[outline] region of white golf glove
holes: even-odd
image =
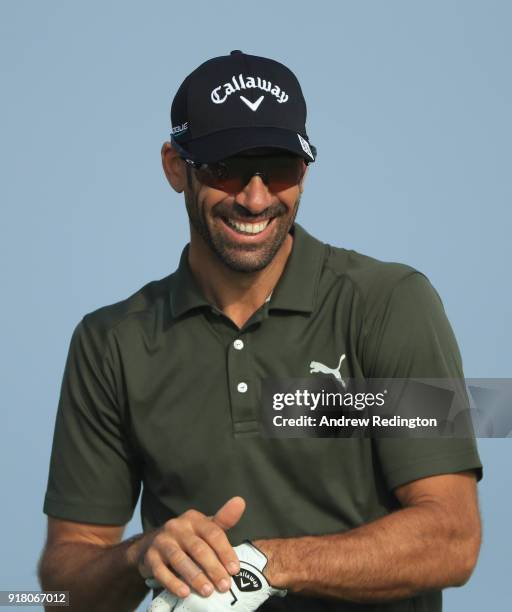
[[[268,582],[262,572],[268,562],[266,556],[249,542],[233,547],[240,561],[240,572],[231,578],[231,589],[225,593],[221,593],[215,590],[209,597],[203,597],[194,592],[182,600],[166,590],[156,597],[148,608],[148,612],[225,612],[229,611],[238,612],[251,612],[258,609],[269,597],[274,595],[284,597],[288,591],[273,588]],[[153,579],[147,579],[146,583],[149,587],[154,588],[161,585]]]

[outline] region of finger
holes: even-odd
[[[212,521],[207,521],[196,526],[196,534],[205,541],[214,552],[221,564],[229,574],[234,575],[239,572],[239,560],[224,531]]]
[[[238,523],[246,507],[245,500],[238,496],[236,496],[227,501],[216,513],[213,518],[214,522],[224,530],[230,529],[231,528]]]
[[[153,577],[165,588],[171,593],[175,595],[179,598],[185,598],[190,594],[190,590],[189,586],[167,567],[164,563],[161,562],[153,567]]]
[[[197,592],[206,597],[210,595],[214,590],[214,588],[201,567],[194,562],[185,551],[180,548],[179,547],[163,558],[180,577]]]
[[[192,560],[196,562],[197,564],[220,592],[224,592],[228,591],[231,585],[231,578],[214,550],[207,541],[197,535],[191,535],[186,537],[182,542],[182,547]],[[205,521],[200,528],[198,524],[195,529],[214,530],[225,537],[224,532],[211,521]]]

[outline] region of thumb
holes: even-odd
[[[229,529],[238,523],[245,510],[246,506],[245,500],[238,496],[236,496],[227,501],[217,512],[212,518],[214,522],[224,530],[228,530]]]

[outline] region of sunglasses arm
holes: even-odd
[[[170,140],[172,145],[175,150],[182,159],[188,164],[196,168],[200,168],[203,164],[193,159],[190,153],[183,148],[176,140],[171,133]]]

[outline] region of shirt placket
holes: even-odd
[[[254,367],[251,352],[250,335],[241,331],[238,335],[229,345],[227,351],[228,381],[234,437],[259,432],[258,409],[257,411],[259,394],[258,383],[254,375]]]

